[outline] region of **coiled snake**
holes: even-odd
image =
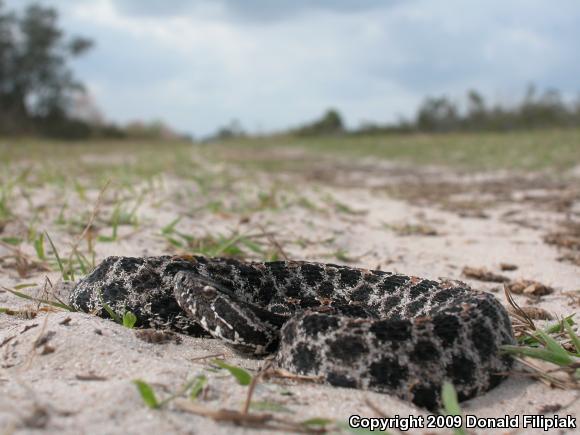
[[[432,411],[441,407],[440,390],[445,379],[454,383],[460,401],[476,396],[497,385],[511,365],[510,357],[500,354],[499,347],[504,344],[515,344],[508,313],[495,297],[488,293],[473,291],[465,284],[457,282],[440,282],[392,273],[319,263],[284,261],[250,263],[221,258],[160,256],[139,258],[111,257],[106,259],[89,275],[77,283],[70,296],[70,303],[77,309],[108,317],[103,301],[117,312],[131,311],[137,316],[138,325],[170,329],[196,336],[211,335],[238,352],[259,356],[274,353],[277,366],[298,374],[322,376],[331,385],[372,390],[392,394]]]

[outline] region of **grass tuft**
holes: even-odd
[[[34,297],[21,292],[15,289],[10,289],[5,287],[1,287],[6,291],[14,295],[23,299],[30,300],[36,302],[40,304],[46,305],[72,312],[77,311],[71,306],[66,304],[61,301],[54,301],[46,299]],[[29,287],[28,283],[26,286]]]

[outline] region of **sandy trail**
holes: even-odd
[[[407,171],[389,163],[365,162],[345,168],[319,168],[309,173],[258,174],[238,181],[234,190],[227,188],[211,192],[226,204],[225,209],[192,211],[192,205],[178,195],[200,187],[189,181],[166,176],[160,186],[144,197],[138,211],[140,227],[120,226],[120,239],[113,243],[96,244],[97,261],[109,255],[156,255],[174,251],[159,230],[181,215],[175,229],[198,237],[235,231],[245,234],[268,233],[258,239],[282,248],[282,253],[292,258],[343,263],[433,278],[462,279],[476,288],[492,291],[505,303],[500,285],[469,279],[462,275],[463,266],[484,267],[513,279],[534,279],[555,288],[555,293],[541,297],[516,296],[518,303],[543,308],[558,317],[578,311],[578,293],[567,293],[580,288],[580,266],[559,259],[567,252],[545,242],[545,235],[558,230],[563,222],[579,218],[580,200],[577,178],[555,183],[544,180],[542,175],[515,178],[512,173],[459,174],[435,168]],[[151,344],[137,338],[135,331],[87,314],[49,311],[30,319],[0,313],[0,427],[2,433],[249,433],[253,431],[179,410],[179,401],[172,402],[162,411],[145,408],[132,381],[140,378],[151,384],[161,399],[178,390],[189,379],[204,373],[210,385],[198,403],[210,409],[226,408],[240,410],[248,389],[239,385],[224,371],[212,372],[200,357],[221,354],[231,363],[256,371],[262,361],[239,358],[215,340],[181,337],[181,343]],[[326,418],[345,423],[350,415],[377,416],[367,402],[372,402],[388,416],[420,415],[424,412],[392,397],[376,393],[300,383],[270,381],[258,385],[253,400],[276,406],[274,414],[288,420],[301,421],[311,418]],[[464,412],[483,417],[544,413],[547,406],[568,406],[558,413],[577,415],[580,409],[575,392],[553,389],[533,380],[513,376],[493,391],[462,404]],[[43,283],[45,275],[57,284],[60,273],[30,270],[25,277],[19,275],[13,260],[14,247],[2,244],[0,286],[11,288],[26,282]],[[257,190],[272,192],[269,205],[232,212],[242,197],[254,198]],[[49,187],[34,189],[31,201],[50,205],[60,193]],[[0,290],[0,307],[33,308],[32,304]],[[62,231],[54,231],[55,245],[67,247],[75,237]],[[89,201],[81,207],[89,209],[99,191],[88,190]],[[500,262],[519,266],[515,271],[500,271]],[[24,216],[26,208],[23,200],[15,206]],[[28,245],[21,250],[32,257],[35,251]],[[558,207],[558,199],[569,201],[564,209]],[[15,231],[17,222],[3,232]],[[413,433],[428,433],[434,430],[422,429]],[[527,429],[512,433],[534,433]],[[34,288],[22,290],[35,295]]]

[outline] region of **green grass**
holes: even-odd
[[[536,330],[525,335],[519,339],[520,345],[506,345],[502,346],[503,351],[513,355],[530,357],[543,360],[561,366],[574,368],[576,372],[575,376],[580,379],[580,368],[576,368],[580,362],[580,339],[577,335],[572,326],[574,323],[571,315],[554,325],[550,325],[544,330]],[[574,350],[567,350],[562,346],[561,341],[569,341],[570,346]],[[558,334],[559,341],[553,338],[550,334]]]
[[[548,168],[561,169],[570,168],[580,163],[580,129],[568,129],[566,130],[546,130],[510,132],[500,133],[494,132],[472,133],[422,134],[391,134],[356,136],[300,138],[288,136],[281,136],[266,138],[252,138],[232,140],[218,146],[225,158],[231,150],[237,150],[239,159],[250,161],[255,165],[268,169],[277,170],[305,163],[302,158],[276,159],[275,154],[268,156],[254,154],[273,150],[280,147],[290,147],[299,148],[328,156],[374,157],[420,164],[434,164],[477,169],[494,169],[498,168],[536,170]]]
[[[457,393],[453,385],[449,382],[445,382],[442,387],[441,395],[443,406],[442,414],[448,416],[454,417],[451,422],[454,427],[458,423],[462,423],[463,419],[462,415],[462,411],[458,401]],[[460,426],[453,429],[453,433],[456,435],[467,435],[467,434],[463,427],[463,423]]]
[[[235,378],[240,385],[244,386],[248,386],[252,381],[252,376],[249,372],[242,368],[229,364],[222,360],[214,359],[211,363],[220,368],[225,369]]]
[[[184,142],[156,142],[108,141],[62,142],[31,138],[32,139],[0,139],[0,173],[10,174],[12,178],[2,176],[0,185],[5,189],[14,185],[17,179],[19,185],[37,187],[47,183],[55,184],[73,191],[81,200],[86,199],[86,189],[90,186],[101,185],[108,180],[112,179],[116,180],[117,185],[129,189],[144,182],[155,185],[154,178],[165,172],[188,176],[194,172],[192,168],[193,162],[191,156],[192,144]]]
[[[136,198],[136,186],[146,184],[150,190],[159,185],[161,174],[172,174],[195,182],[202,194],[209,194],[217,187],[227,190],[236,181],[226,173],[211,174],[194,159],[196,155],[215,160],[234,161],[248,166],[275,171],[288,169],[301,170],[311,168],[318,160],[307,155],[288,156],[277,152],[280,148],[295,148],[326,157],[374,157],[416,164],[435,164],[480,169],[511,168],[528,170],[547,169],[566,169],[580,164],[580,129],[496,133],[400,134],[302,138],[283,136],[237,139],[215,144],[194,144],[183,142],[90,141],[75,143],[66,143],[41,139],[0,139],[0,219],[10,217],[14,186],[38,187],[48,183],[55,184],[63,188],[63,198],[71,194],[83,201],[87,201],[87,189],[113,179],[117,187],[125,189]],[[276,206],[275,192],[260,192],[256,206],[260,208]],[[128,219],[132,218],[132,209],[122,210]],[[66,201],[63,201],[63,215],[66,210]]]
[[[21,289],[29,287],[36,286],[36,284],[27,284],[29,283],[19,285],[12,289],[4,287],[2,288],[17,297],[35,302],[41,305],[45,305],[55,307],[63,310],[72,312],[76,311],[73,307],[65,303],[53,295],[55,300],[52,300],[34,297],[27,294],[19,291]]]

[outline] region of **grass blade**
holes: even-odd
[[[104,299],[100,290],[98,290],[98,295],[100,300],[103,307],[110,317],[112,319],[117,323],[122,324],[123,324],[123,320],[104,300]]]
[[[206,376],[202,375],[198,375],[194,380],[189,396],[191,400],[195,400],[201,393],[207,384],[208,380]]]
[[[293,413],[293,411],[285,406],[279,403],[272,402],[266,401],[252,401],[250,404],[250,409],[257,411],[277,412],[284,413]]]
[[[135,314],[130,311],[126,311],[123,316],[122,321],[123,326],[130,329],[134,328],[135,325],[137,321],[137,316],[136,318]]]
[[[443,385],[441,394],[443,406],[443,410],[446,415],[461,416],[462,412],[459,404],[456,391],[453,385],[449,382],[445,382]],[[466,435],[466,431],[462,427],[454,429],[454,434],[459,435]]]
[[[20,284],[13,287],[13,289],[18,290],[20,290],[26,288],[35,287],[38,285],[35,283],[22,283],[24,284]]]
[[[240,385],[246,386],[250,384],[252,380],[252,375],[244,369],[239,367],[228,364],[222,360],[216,359],[211,362],[221,368],[228,370],[232,376],[234,376]]]
[[[13,289],[8,289],[10,288],[3,287],[3,289],[16,296],[25,299],[29,300],[46,305],[52,306],[68,311],[73,312],[77,311],[75,309],[68,305],[59,301],[60,302],[51,301],[46,299],[38,298],[31,296]]]
[[[77,251],[75,254],[80,270],[83,275],[87,275],[88,273],[88,261],[85,256],[80,253]]]
[[[40,233],[36,239],[34,241],[34,247],[38,258],[43,261],[47,258],[45,257],[44,240],[44,233]]]
[[[45,234],[50,244],[54,254],[57,261],[58,266],[60,270],[61,274],[63,280],[67,280],[67,275],[65,274],[65,270],[57,249],[49,235],[48,232],[45,231],[44,235]]]
[[[549,350],[544,348],[534,348],[522,346],[505,345],[500,347],[505,353],[521,356],[526,356],[539,359],[553,363],[562,366],[566,366],[571,364],[575,361],[568,355],[563,356],[556,354]]]
[[[154,391],[150,385],[144,381],[140,380],[134,380],[133,382],[136,386],[143,401],[149,408],[153,409],[157,409],[161,406],[155,395]]]
[[[537,331],[536,335],[538,335],[544,342],[547,348],[553,353],[559,357],[563,358],[569,358],[570,354],[563,348],[561,344],[554,339],[543,331]]]
[[[181,221],[182,217],[183,216],[179,216],[161,229],[161,233],[164,235],[168,235],[174,233],[176,225]]]
[[[323,418],[319,418],[315,417],[316,418],[312,418],[302,421],[301,424],[302,425],[308,428],[319,428],[321,429],[325,427],[334,423],[334,421],[330,419]]]
[[[572,327],[568,322],[564,322],[564,326],[574,346],[576,353],[577,356],[580,356],[580,339],[578,336],[574,331]]]
[[[219,256],[229,249],[235,246],[239,241],[245,237],[244,235],[237,235],[227,239],[226,239],[218,246],[213,250],[212,255],[213,256]]]

